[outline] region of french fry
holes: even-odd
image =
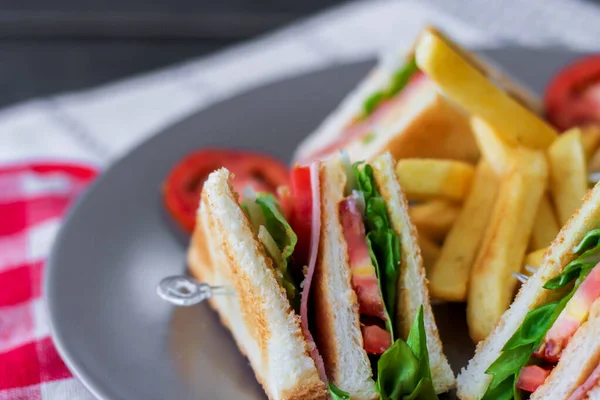
[[[509,162],[510,152],[512,148],[493,127],[480,118],[476,117],[471,117],[470,120],[471,128],[473,132],[481,153],[488,161],[497,174],[502,174]]]
[[[547,247],[554,239],[557,235],[560,228],[557,220],[550,199],[546,193],[541,199],[535,220],[530,241],[530,249],[535,250]]]
[[[585,161],[585,156],[581,136],[581,130],[574,128],[561,135],[552,145],[548,150],[548,158],[550,170],[550,187],[557,213],[559,224],[564,225],[576,209],[579,208],[582,199],[586,194],[588,185],[587,172]]]
[[[600,146],[600,126],[596,125],[588,125],[581,128],[582,136],[582,141],[587,161],[591,160],[593,156],[596,152]]]
[[[486,160],[481,159],[477,167],[471,189],[457,218],[446,238],[439,257],[436,263],[429,269],[429,286],[432,297],[442,300],[459,302],[467,300],[467,285],[471,268],[476,255],[495,200],[499,182],[499,178]]]
[[[543,258],[547,250],[547,248],[541,248],[526,255],[524,262],[524,267],[527,266],[531,267],[538,268],[542,265]],[[524,269],[524,273],[525,273],[529,275],[532,273]]]
[[[410,207],[410,216],[412,221],[416,227],[420,236],[424,235],[435,241],[441,242],[445,237],[451,228],[460,211],[460,207],[456,204],[441,200],[434,200],[416,205]]]
[[[427,272],[434,265],[438,258],[441,250],[439,245],[431,239],[425,235],[419,233],[418,238],[424,265]]]
[[[471,338],[476,342],[482,340],[489,334],[500,317],[510,304],[517,282],[511,273],[520,272],[540,202],[546,189],[548,170],[544,152],[531,150],[521,147],[511,153],[511,161],[501,180],[497,198],[480,245],[478,254],[471,271],[468,292],[467,321]]]
[[[452,201],[462,201],[469,189],[474,174],[474,170],[473,166],[465,162],[450,160],[428,159],[415,159],[400,160],[396,167],[396,172],[400,184],[404,189],[409,200],[417,200],[444,199]]]
[[[557,138],[557,132],[548,124],[518,102],[504,91],[494,85],[481,71],[458,52],[449,43],[433,30],[429,29],[423,31],[416,43],[415,52],[418,68],[439,85],[443,92],[465,108],[469,114],[478,116],[496,128],[506,141],[512,145],[519,143],[534,149],[545,149]]]

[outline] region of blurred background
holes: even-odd
[[[301,1],[243,0],[199,1],[185,0],[2,0],[0,4],[0,84],[0,107],[34,97],[86,88],[168,65],[187,59],[200,57],[230,45],[276,29],[313,14],[350,2],[346,0],[307,0]],[[597,27],[581,21],[582,16],[590,17],[589,6],[597,9],[600,2],[593,0],[496,0],[424,0],[411,3],[432,3],[438,10],[494,36],[502,36],[522,42],[534,37],[545,43],[566,41],[571,43],[574,37],[579,43],[597,37]],[[577,6],[574,13],[570,5]]]
[[[102,0],[2,0],[0,6],[0,106],[52,93],[89,87],[141,72],[151,70],[193,57],[198,57],[242,40],[248,39],[329,7],[342,3],[342,0],[311,0],[297,1],[251,0],[200,1],[184,0]]]

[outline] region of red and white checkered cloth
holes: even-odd
[[[71,203],[97,175],[97,171],[90,167],[71,164],[45,163],[28,163],[0,167],[0,400],[13,400],[93,398],[73,377],[57,353],[51,339],[45,306],[41,293],[42,278],[44,271],[44,263],[65,213]]]

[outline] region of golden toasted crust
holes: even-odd
[[[326,389],[308,352],[308,346],[301,331],[299,318],[291,308],[283,290],[276,280],[271,261],[266,255],[263,247],[256,237],[248,220],[237,203],[237,197],[229,183],[230,175],[227,170],[219,170],[209,177],[202,194],[196,229],[188,253],[188,262],[193,275],[205,282],[215,285],[221,285],[231,288],[236,294],[216,296],[210,300],[211,305],[219,314],[224,324],[232,333],[239,348],[248,358],[259,381],[270,399],[325,399],[327,395]]]
[[[338,204],[343,198],[341,192],[332,191],[329,196],[325,196],[326,188],[341,186],[329,173],[320,173],[320,185],[323,189],[321,195],[321,210],[322,218],[321,237],[319,244],[319,250],[314,278],[314,302],[316,311],[315,315],[318,328],[316,335],[317,343],[325,363],[328,376],[335,381],[339,381],[339,368],[345,368],[338,363],[339,356],[335,327],[334,304],[330,301],[331,295],[327,281],[328,275],[325,254],[336,252],[337,248],[328,238],[326,222],[333,218],[337,220],[337,215],[334,214],[338,207],[332,210],[329,204]],[[337,244],[342,247],[343,261],[344,265],[349,266],[349,261],[345,242],[341,241]],[[353,309],[358,316],[358,304],[354,291],[348,299]],[[343,180],[342,187],[345,183],[345,178],[339,170],[336,178]],[[350,287],[350,274],[347,273],[346,285]],[[355,329],[361,330],[357,319]]]
[[[258,345],[264,363],[268,353],[267,342],[271,335],[266,322],[265,311],[260,298],[253,291],[252,284],[246,274],[234,261],[229,243],[221,238],[220,244],[214,242],[210,243],[210,238],[216,239],[215,232],[222,232],[224,229],[209,211],[203,215],[199,214],[197,223],[201,229],[195,229],[192,239],[192,245],[189,252],[190,256],[189,268],[192,275],[202,282],[215,282],[215,265],[227,266],[230,268],[220,268],[219,273],[225,275],[227,280],[231,283],[241,305],[242,317],[252,337]],[[231,330],[231,325],[228,317],[223,314],[215,302],[215,298],[210,298],[209,302],[212,308],[217,311],[224,326]],[[200,208],[209,209],[207,197],[203,192]],[[251,232],[249,237],[254,239],[255,249],[260,253],[260,245]],[[263,385],[263,378],[255,368],[255,374],[259,382]],[[247,357],[246,348],[238,343],[239,350]],[[215,252],[213,248],[219,248]]]
[[[280,399],[289,400],[301,400],[305,399],[316,400],[322,400],[326,398],[322,382],[316,377],[310,375],[302,385],[297,386],[291,390],[282,391]],[[204,266],[197,261],[203,257],[195,254],[197,249],[191,246],[189,254],[194,260],[189,262],[190,271],[194,277],[200,281],[205,281],[202,274]],[[218,314],[222,323],[227,329],[232,330],[228,321],[215,305],[211,298],[208,303]],[[268,381],[253,368],[254,373],[257,380],[263,388],[267,388]],[[244,356],[248,356],[244,346],[243,346],[234,338],[240,351]],[[273,400],[277,398],[267,393],[269,399]]]

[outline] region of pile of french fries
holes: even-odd
[[[432,297],[440,301],[467,302],[467,320],[471,337],[476,342],[485,338],[512,301],[519,283],[512,273],[527,273],[541,264],[545,250],[574,211],[578,208],[590,185],[588,177],[591,171],[600,171],[600,129],[596,127],[575,128],[561,134],[556,132],[538,116],[522,107],[515,107],[516,102],[488,81],[471,65],[455,57],[452,51],[434,37],[416,49],[416,59],[421,70],[437,83],[446,95],[463,106],[470,119],[470,124],[481,154],[476,164],[447,159],[405,159],[398,161],[396,173],[411,203],[411,217],[417,228]]]

